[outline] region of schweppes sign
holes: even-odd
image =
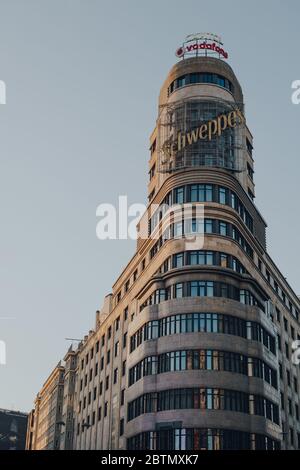
[[[211,141],[215,137],[220,136],[227,129],[236,127],[245,124],[246,120],[241,110],[237,108],[226,114],[222,114],[215,118],[205,123],[203,123],[198,127],[186,133],[178,132],[176,139],[164,143],[162,150],[167,154],[171,155],[182,150],[186,147],[196,143],[200,140],[206,140]]]

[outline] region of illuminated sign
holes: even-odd
[[[220,115],[214,119],[202,124],[196,128],[188,132],[183,133],[179,131],[175,140],[165,142],[162,148],[165,154],[171,156],[172,154],[182,150],[186,147],[198,142],[200,140],[206,140],[210,141],[214,136],[220,136],[227,129],[236,127],[245,124],[246,120],[242,112],[237,108],[228,113]]]
[[[195,34],[188,35],[183,43],[183,45],[178,48],[175,53],[177,57],[183,58],[190,55],[198,56],[203,55],[207,56],[210,55],[216,55],[220,58],[222,57],[226,59],[228,58],[228,53],[224,50],[222,42],[220,36],[210,33],[197,33]]]

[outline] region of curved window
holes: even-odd
[[[191,218],[170,224],[159,239],[153,246],[150,251],[150,258],[152,259],[168,239],[179,238],[188,235],[193,235],[214,234],[228,237],[236,241],[250,258],[253,259],[253,249],[234,225],[225,221],[216,219],[203,219]]]
[[[176,79],[169,85],[168,90],[168,96],[172,93],[177,89],[187,85],[203,83],[208,84],[212,84],[217,85],[226,89],[233,93],[233,85],[228,79],[223,76],[219,74],[207,73],[190,73],[181,76]]]
[[[198,332],[226,334],[237,336],[250,340],[256,341],[261,343],[276,356],[276,343],[275,338],[264,329],[259,323],[245,320],[234,316],[215,313],[204,313],[185,313],[168,316],[158,320],[153,320],[146,323],[134,334],[130,337],[130,352],[134,351],[144,341],[156,339],[160,337],[176,334]]]
[[[251,377],[256,377],[262,379],[277,389],[277,372],[262,360],[257,358],[247,356],[233,352],[201,349],[202,350],[187,350],[173,351],[155,356],[149,356],[145,358],[129,370],[129,387],[142,378],[146,376],[175,371],[196,370],[203,370],[226,371],[245,375]]]
[[[249,230],[253,233],[253,219],[252,217],[236,194],[235,192],[225,187],[212,184],[192,184],[190,185],[177,187],[168,193],[149,221],[149,234],[151,234],[154,229],[170,207],[174,204],[178,204],[203,202],[213,202],[228,206],[235,210],[239,215]]]
[[[192,428],[169,428],[159,429],[161,430],[142,432],[127,439],[127,450],[196,450],[280,450],[280,442],[265,435],[250,433],[228,429]]]
[[[221,266],[219,267],[230,269],[240,274],[247,274],[247,271],[243,265],[238,259],[231,255],[222,252],[203,250],[190,250],[192,251],[181,252],[177,253],[166,259],[157,272],[161,273],[165,273],[172,269],[180,268],[184,266]]]
[[[262,416],[279,425],[279,406],[262,396],[233,390],[214,388],[183,388],[181,389],[171,389],[158,392],[153,392],[144,394],[132,401],[128,403],[128,421],[134,419],[142,414],[153,413],[170,410],[190,409],[231,411],[248,414]]]
[[[186,297],[220,297],[238,301],[244,304],[258,307],[265,312],[265,307],[251,292],[245,289],[240,289],[230,284],[220,282],[201,280],[195,280],[182,283],[178,283],[166,288],[157,289],[146,299],[140,307],[141,312],[146,306],[154,305],[167,300]]]

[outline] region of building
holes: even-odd
[[[0,450],[25,450],[25,445],[27,424],[28,414],[17,411],[10,410],[0,409]]]
[[[160,91],[157,124],[150,138],[148,208],[139,225],[148,228],[147,236],[138,238],[136,252],[113,286],[112,293],[105,298],[103,308],[97,312],[95,326],[78,346],[74,416],[73,449],[145,449],[168,450],[233,449],[300,449],[299,386],[299,368],[292,361],[292,342],[300,338],[299,314],[300,303],[299,299],[268,254],[266,246],[266,223],[255,204],[253,139],[246,122],[242,89],[234,72],[225,60],[226,54],[217,37],[195,36],[176,52],[182,59],[172,67]]]
[[[76,409],[75,406],[75,388],[76,382],[77,360],[77,353],[73,349],[71,345],[68,351],[64,358],[65,367],[64,376],[63,401],[62,416],[62,421],[60,429],[61,433],[60,438],[60,450],[69,450],[73,448],[73,437],[75,414]]]
[[[50,374],[36,398],[35,403],[35,408],[31,412],[29,416],[27,433],[26,450],[59,450],[60,446],[61,433],[61,429],[64,425],[62,421],[64,398],[65,367],[60,361]],[[68,395],[66,390],[66,408],[68,405]]]

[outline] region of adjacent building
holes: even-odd
[[[25,445],[26,435],[28,415],[19,411],[0,409],[0,450],[25,450]]]
[[[63,424],[62,419],[64,399],[65,366],[60,361],[50,374],[36,398],[35,403],[35,408],[31,412],[29,416],[28,425],[26,445],[26,449],[31,450],[57,450],[60,448],[61,430]],[[66,407],[68,403],[68,397],[66,393]]]
[[[253,138],[246,122],[242,88],[233,70],[223,59],[226,55],[223,49],[214,56],[208,53],[217,49],[210,39],[196,38],[195,56],[186,56],[183,49],[177,53],[183,58],[172,67],[160,91],[156,126],[150,137],[148,208],[140,223],[148,229],[147,237],[138,237],[136,252],[116,281],[101,310],[97,312],[95,327],[66,359],[74,363],[67,373],[61,368],[53,372],[38,400],[35,411],[38,431],[35,448],[58,448],[59,430],[65,442],[65,433],[73,430],[72,445],[74,449],[148,449],[159,450],[252,449],[300,449],[299,368],[292,361],[292,342],[300,338],[300,300],[267,252],[266,241],[266,223],[255,203]],[[53,406],[53,416],[57,417],[59,406],[66,426],[48,429],[52,405],[48,404],[50,382],[60,383],[68,375],[71,381],[62,394],[67,401]],[[205,55],[201,55],[202,44],[206,44]]]

